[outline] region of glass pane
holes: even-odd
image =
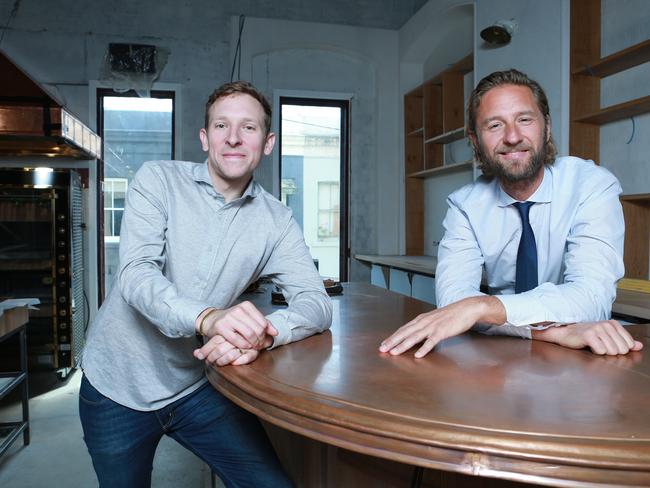
[[[102,98],[103,108],[104,175],[105,255],[105,292],[110,289],[113,276],[118,267],[118,252],[120,229],[126,194],[129,184],[135,173],[146,160],[173,159],[172,149],[173,133],[172,129],[173,113],[173,98],[144,98],[121,96],[106,96]]]
[[[108,210],[104,210],[104,235],[107,236],[111,236],[112,234],[113,229],[112,212]]]
[[[341,164],[340,158],[341,112],[340,107],[329,107],[282,104],[281,138],[281,200],[292,209],[294,217],[302,227],[305,239],[313,258],[318,259],[320,275],[335,279],[339,279],[339,195]]]

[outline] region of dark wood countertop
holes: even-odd
[[[365,283],[346,284],[343,296],[334,297],[334,319],[331,331],[264,353],[252,365],[208,369],[211,384],[235,402],[273,424],[308,437],[357,452],[419,466],[455,472],[557,486],[650,486],[650,355],[650,325],[635,325],[628,328],[635,337],[645,343],[645,350],[618,357],[599,357],[585,350],[576,351],[545,343],[506,337],[491,337],[470,333],[444,341],[433,353],[418,361],[409,353],[396,358],[377,352],[380,341],[405,322],[433,307],[424,303]],[[266,314],[274,308],[266,295],[253,295],[253,300]]]

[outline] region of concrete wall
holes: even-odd
[[[204,157],[197,139],[202,122],[204,101],[213,88],[229,79],[238,17],[230,18],[235,9],[255,11],[253,3],[216,3],[200,0],[182,8],[171,0],[153,3],[119,1],[82,7],[72,0],[45,2],[22,0],[0,47],[30,75],[91,127],[95,128],[94,88],[103,76],[105,56],[109,42],[153,44],[170,55],[157,83],[178,87],[177,97],[182,101],[177,128],[181,133],[176,158],[201,161]],[[278,89],[338,92],[352,96],[351,227],[351,252],[397,253],[399,238],[395,230],[399,225],[399,213],[396,207],[400,189],[399,172],[400,151],[397,145],[399,98],[397,83],[397,31],[326,24],[247,18],[244,30],[242,77],[261,85],[269,94]],[[388,17],[414,5],[393,6],[393,11],[366,9],[361,4],[344,9],[347,15],[367,16],[368,23],[384,23]],[[294,4],[266,8],[275,15],[300,16],[310,5]],[[353,261],[351,279],[366,279],[368,272]],[[12,5],[7,2],[0,5],[0,20],[4,26],[9,18]],[[267,186],[274,181],[267,161],[259,176]]]
[[[302,22],[247,18],[242,43],[241,76],[250,80],[266,92],[270,98],[277,91],[287,92],[298,91],[304,96],[318,97],[325,93],[329,99],[340,95],[341,99],[350,99],[351,131],[350,190],[350,233],[351,255],[358,253],[396,253],[398,249],[398,235],[395,231],[399,224],[398,200],[401,185],[398,177],[401,157],[397,144],[400,102],[397,79],[397,31],[357,28]],[[350,280],[369,280],[369,269],[351,259]],[[258,176],[268,188],[273,188],[277,179],[274,168],[265,162],[266,167]],[[236,23],[237,19],[233,19],[233,37],[237,35]]]
[[[51,92],[68,108],[91,127],[96,128],[96,120],[89,115],[94,112],[94,94],[89,94],[89,81],[102,79],[103,65],[109,42],[153,44],[169,52],[167,63],[158,81],[178,84],[182,87],[179,94],[183,100],[179,123],[183,133],[182,150],[176,154],[178,158],[200,160],[204,157],[198,141],[198,131],[202,123],[204,101],[211,90],[229,77],[229,17],[220,16],[218,10],[211,10],[204,7],[202,15],[197,15],[197,10],[173,8],[170,2],[148,6],[142,2],[94,2],[90,5],[83,5],[72,0],[60,0],[48,2],[23,0],[9,30],[5,32],[1,48],[33,78]],[[3,19],[8,19],[10,2],[3,2]]]

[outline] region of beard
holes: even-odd
[[[534,180],[547,159],[547,143],[542,144],[538,151],[528,144],[520,144],[512,147],[500,146],[495,151],[495,156],[488,154],[479,138],[476,149],[476,155],[483,173],[488,176],[497,178],[501,181],[508,184],[529,182]],[[498,159],[498,152],[517,152],[519,151],[528,151],[530,157],[527,163],[522,167],[523,161],[519,160],[508,162],[503,162]]]

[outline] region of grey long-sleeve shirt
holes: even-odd
[[[195,320],[202,311],[211,306],[222,309],[231,306],[248,285],[262,275],[268,276],[284,291],[289,307],[267,316],[279,332],[272,347],[301,339],[327,329],[331,323],[332,307],[305,243],[302,233],[288,208],[252,181],[241,198],[227,203],[213,188],[206,164],[180,161],[154,161],[143,164],[130,185],[120,235],[120,267],[114,285],[90,327],[81,365],[89,380],[101,393],[124,406],[143,411],[158,409],[192,392],[206,381],[203,362],[195,359],[191,353],[198,345],[195,333]]]

